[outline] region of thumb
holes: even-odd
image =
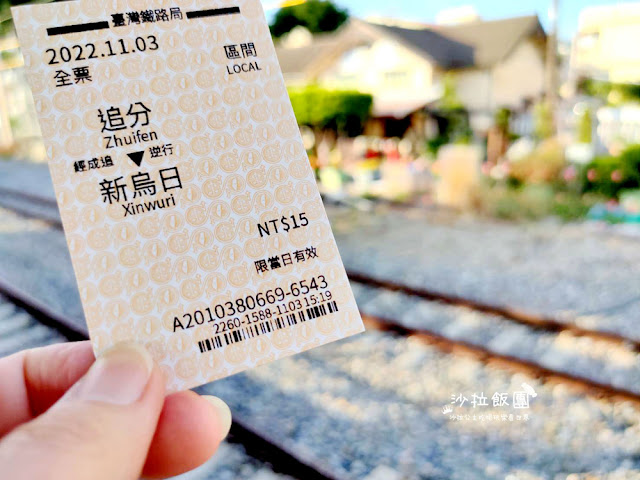
[[[16,429],[4,438],[0,444],[0,465],[7,469],[8,479],[27,480],[37,478],[51,480],[114,480],[137,479],[143,467],[164,400],[164,388],[162,375],[145,348],[131,344],[120,344],[100,356],[84,377],[79,381],[54,405],[46,413]]]

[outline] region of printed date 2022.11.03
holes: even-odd
[[[308,280],[302,280],[298,282],[293,282],[286,288],[279,287],[255,294],[239,298],[234,301],[229,301],[222,304],[217,304],[212,308],[208,307],[203,310],[197,310],[183,314],[181,319],[174,316],[173,331],[188,329],[206,323],[212,323],[227,318],[250,313],[259,308],[285,301],[287,297],[297,298],[308,294],[313,291],[318,292],[329,287],[324,275],[319,275]],[[328,299],[332,297],[330,291]],[[312,300],[304,298],[311,303]]]
[[[73,45],[69,47],[65,46],[57,48],[50,48],[46,50],[47,56],[47,63],[51,65],[109,57],[120,55],[125,55],[136,52],[154,51],[159,49],[156,36],[152,35],[144,37],[137,37],[131,40],[130,39],[106,40],[100,44],[88,43],[84,45]]]

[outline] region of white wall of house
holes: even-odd
[[[292,86],[301,87],[307,85],[309,81],[306,75],[302,72],[294,72],[290,73],[288,72],[283,74],[284,79],[287,86]]]
[[[509,56],[491,69],[470,69],[458,71],[455,75],[458,95],[464,105],[472,112],[491,112],[498,108],[504,107],[515,109],[522,107],[523,101],[528,98],[536,99],[544,92],[544,60],[538,47],[531,41],[526,41],[519,44]]]
[[[620,3],[613,5],[605,5],[588,7],[580,12],[578,32],[573,43],[571,63],[576,76],[585,75],[604,80],[623,83],[636,83],[640,81],[640,52],[637,46],[640,41],[640,3]]]
[[[455,77],[456,89],[458,96],[465,107],[472,112],[485,112],[491,110],[493,106],[492,80],[490,71],[485,69],[469,69],[456,72]]]
[[[331,88],[352,88],[372,94],[375,99],[407,101],[413,98],[427,98],[433,86],[433,68],[429,61],[400,44],[389,39],[380,39],[368,45],[356,47],[344,53],[338,62],[321,74],[318,79],[319,83]]]
[[[505,107],[514,109],[522,106],[522,102],[527,98],[536,99],[544,92],[544,59],[539,48],[531,40],[520,43],[508,57],[493,68],[492,83],[492,93],[493,101],[492,108],[498,108]]]

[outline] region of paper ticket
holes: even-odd
[[[83,0],[18,7],[12,10],[49,160],[50,170],[93,346],[97,353],[119,341],[132,340],[146,345],[165,373],[170,391],[186,389],[363,331],[363,327],[302,142],[261,5],[258,0],[217,1],[213,0]]]

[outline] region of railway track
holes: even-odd
[[[59,214],[57,205],[54,199],[28,192],[4,187],[0,187],[0,206],[12,210],[17,213],[26,217],[44,221],[53,227],[62,230],[63,226]]]
[[[395,335],[417,339],[448,354],[470,356],[486,364],[505,370],[522,373],[542,381],[560,383],[567,385],[585,394],[608,400],[626,401],[640,407],[640,395],[632,392],[542,367],[534,363],[524,361],[515,357],[497,354],[481,346],[452,340],[427,330],[407,328],[391,320],[364,314],[364,320],[368,328],[390,333]],[[322,480],[328,479],[341,480],[322,465],[309,458],[302,459],[292,452],[277,439],[266,433],[257,430],[241,419],[235,418],[229,438],[229,442],[241,444],[248,455],[270,466],[274,472],[301,479]],[[66,339],[74,341],[87,339],[87,331],[77,327],[77,322],[52,312],[40,301],[14,288],[6,282],[0,279],[0,294],[24,310],[40,322],[58,331]]]
[[[497,353],[479,344],[458,340],[453,340],[444,336],[426,329],[410,328],[388,319],[363,314],[363,319],[367,327],[387,332],[391,332],[402,336],[415,338],[427,344],[432,345],[445,352],[453,354],[471,356],[486,364],[515,372],[522,373],[545,382],[563,383],[585,394],[609,400],[629,401],[640,407],[640,394],[629,390],[593,380],[587,377],[576,375],[545,367],[534,362],[522,359],[515,356]]]
[[[368,328],[390,333],[397,336],[413,338],[432,346],[445,353],[458,356],[470,356],[483,363],[499,369],[521,373],[544,382],[562,383],[584,394],[611,401],[626,401],[640,407],[640,394],[551,369],[511,356],[498,354],[482,346],[454,340],[424,329],[407,328],[392,320],[364,314],[364,320]],[[322,480],[328,479],[343,480],[312,458],[301,458],[280,441],[267,433],[259,431],[240,418],[235,418],[229,438],[229,442],[241,444],[248,455],[270,466],[274,472],[301,479]],[[0,278],[0,294],[24,310],[40,322],[54,329],[68,340],[83,340],[87,338],[87,332],[82,328],[78,328],[77,322],[51,311],[39,300],[14,288]]]
[[[429,301],[435,301],[443,304],[467,308],[479,312],[499,316],[511,322],[522,325],[534,330],[557,334],[562,332],[566,332],[578,337],[586,337],[619,345],[626,345],[632,347],[635,352],[640,352],[640,341],[634,340],[615,333],[583,328],[571,322],[562,322],[555,319],[503,306],[489,304],[427,289],[412,287],[388,280],[378,279],[362,273],[348,270],[347,274],[350,280],[368,286],[402,293]]]
[[[427,328],[408,326],[390,316],[379,316],[363,314],[368,329],[374,329],[392,337],[414,339],[434,347],[440,351],[458,357],[469,356],[484,364],[504,371],[521,373],[545,383],[567,385],[573,390],[589,396],[613,402],[624,401],[640,407],[640,395],[636,392],[578,375],[543,366],[533,361],[497,352],[482,344],[452,338]],[[615,334],[583,329],[574,325],[497,306],[487,305],[448,295],[374,278],[358,272],[348,272],[352,281],[382,292],[392,292],[417,298],[427,303],[437,303],[472,310],[486,316],[493,315],[532,331],[557,335],[564,332],[615,345],[624,345],[638,352],[638,343]],[[274,472],[298,478],[342,480],[314,455],[290,447],[281,436],[269,434],[269,429],[256,429],[253,422],[237,417],[231,431],[230,440],[243,446],[248,455],[270,465]],[[48,308],[46,303],[15,288],[0,278],[0,293],[28,312],[40,322],[55,329],[67,339],[76,340],[87,338],[86,332],[77,322]],[[51,228],[62,228],[50,222]],[[37,214],[28,216],[38,218]]]
[[[426,328],[409,327],[391,318],[363,314],[369,327],[407,337],[413,337],[451,353],[471,355],[486,363],[516,371],[547,381],[561,382],[572,386],[584,393],[602,398],[621,399],[640,404],[640,394],[630,390],[591,379],[587,376],[574,374],[541,365],[536,362],[513,355],[495,352],[482,344],[451,338]],[[373,288],[391,292],[397,292],[429,302],[465,308],[483,314],[493,315],[512,323],[523,326],[531,330],[553,335],[567,333],[577,337],[584,337],[613,345],[624,346],[636,353],[640,352],[640,342],[615,333],[583,328],[571,322],[565,322],[503,306],[488,304],[426,289],[414,287],[348,270],[347,274],[351,281]],[[86,332],[78,330],[73,322],[48,310],[46,306],[34,298],[27,298],[0,279],[0,292],[29,312],[43,323],[51,326],[70,339],[76,340],[86,337]],[[57,208],[54,200],[23,192],[11,191],[10,195],[40,206]],[[58,222],[50,222],[53,228],[63,229],[58,217]],[[7,191],[0,188],[0,197]],[[25,207],[24,210],[34,211],[32,207]],[[39,218],[49,222],[47,218]]]

